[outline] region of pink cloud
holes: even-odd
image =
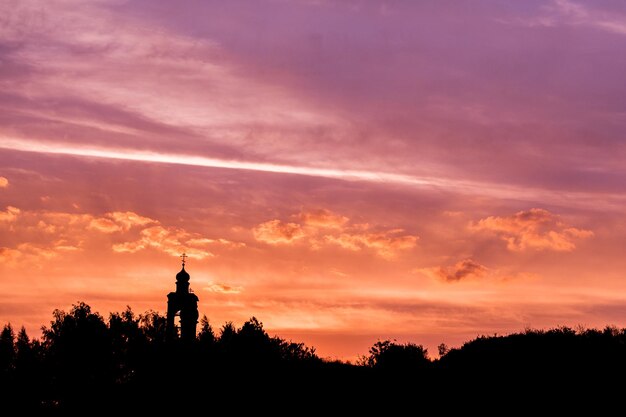
[[[2,176],[0,176],[0,188],[7,188],[9,186],[9,182],[7,178]]]
[[[553,0],[554,7],[546,8],[555,12],[549,26],[553,26],[559,23],[588,26],[620,35],[626,35],[626,14],[613,11],[613,12],[598,10],[581,3],[568,0]]]

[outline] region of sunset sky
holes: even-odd
[[[182,251],[188,253],[187,269],[201,309],[217,330],[228,320],[238,325],[255,315],[270,333],[315,347],[321,357],[354,360],[380,338],[423,344],[435,358],[439,342],[455,347],[477,336],[559,326],[626,327],[626,3],[620,0],[329,1],[4,0],[0,2],[0,324],[25,325],[31,336],[38,336],[55,308],[68,309],[80,299],[105,316],[130,305],[137,314],[150,309],[165,313],[167,293],[174,290]]]

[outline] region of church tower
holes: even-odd
[[[189,285],[190,275],[185,269],[187,255],[183,252],[182,259],[182,270],[176,274],[176,291],[168,293],[167,322],[167,334],[168,340],[180,339],[186,341],[193,341],[196,336],[196,328],[199,315],[197,306],[199,299],[194,293],[190,291]],[[180,315],[180,335],[175,325],[175,316]]]

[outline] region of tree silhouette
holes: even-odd
[[[37,361],[37,348],[39,344],[38,341],[31,342],[23,325],[18,333],[15,345],[16,356],[15,361],[15,367],[21,370],[33,368]]]
[[[141,318],[136,316],[128,305],[125,311],[110,314],[108,326],[110,334],[115,371],[115,376],[118,383],[130,383],[135,378],[143,363],[143,359],[147,353],[148,347],[148,338],[140,325]],[[154,322],[154,318],[149,320]]]
[[[237,330],[232,322],[229,321],[224,324],[220,330],[220,335],[217,340],[217,344],[220,354],[227,355],[231,353],[231,349],[234,343],[234,340],[237,333]]]
[[[206,350],[213,348],[217,340],[215,334],[211,325],[206,315],[203,315],[200,321],[200,330],[198,335],[198,339],[201,349]]]
[[[0,374],[4,381],[8,378],[14,364],[15,352],[15,333],[10,323],[5,325],[0,333]]]
[[[150,310],[139,316],[140,325],[143,333],[151,344],[161,344],[165,343],[167,335],[166,326],[167,321],[165,316],[155,311]]]
[[[378,407],[391,413],[394,405],[436,405],[441,413],[452,411],[450,398],[466,398],[483,401],[485,396],[519,406],[533,403],[519,394],[524,392],[522,382],[531,384],[534,398],[551,401],[554,387],[559,387],[579,399],[621,394],[626,385],[621,376],[626,372],[626,329],[607,327],[601,330],[563,327],[546,330],[529,330],[504,336],[480,336],[457,348],[439,345],[439,359],[431,361],[423,345],[385,340],[374,343],[358,365],[318,358],[313,347],[269,335],[258,318],[252,317],[238,328],[231,322],[224,323],[217,337],[207,317],[203,317],[197,338],[192,344],[166,340],[166,319],[160,313],[152,311],[137,315],[128,306],[124,311],[111,313],[107,322],[82,301],[67,311],[55,310],[49,327],[44,327],[42,340],[30,339],[22,326],[16,337],[13,326],[6,324],[0,333],[0,392],[10,405],[19,404],[23,411],[85,412],[97,405],[99,411],[155,413],[171,408],[182,413],[183,408],[206,404],[203,399],[208,393],[228,404],[251,401],[259,412],[265,404],[259,398],[278,398],[306,405],[308,411],[327,412],[330,404],[344,406],[344,412],[370,412]]]
[[[69,313],[57,309],[53,313],[54,318],[49,328],[42,327],[43,338],[54,396],[60,403],[69,402],[78,404],[93,401],[101,397],[106,387],[112,383],[112,356],[111,344],[108,329],[102,317],[97,313],[93,313],[88,305],[82,302],[73,305]]]

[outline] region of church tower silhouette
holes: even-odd
[[[168,293],[167,322],[167,334],[168,340],[178,339],[179,335],[177,327],[175,325],[175,316],[180,315],[180,339],[187,341],[191,341],[195,339],[196,335],[196,328],[199,315],[197,306],[199,299],[194,293],[190,291],[189,285],[190,275],[185,269],[187,255],[184,252],[181,256],[182,260],[182,270],[176,274],[176,291]]]

